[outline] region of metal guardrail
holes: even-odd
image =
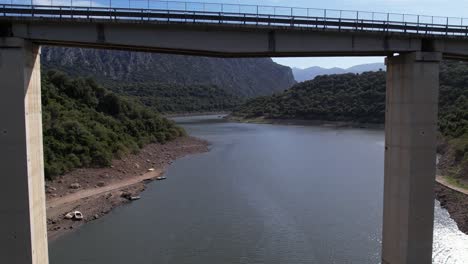
[[[0,0],[0,16],[7,17],[28,18],[26,17],[56,19],[106,19],[110,21],[129,20],[138,20],[152,22],[194,23],[207,23],[260,26],[273,26],[333,30],[394,32],[425,35],[444,35],[468,37],[468,19],[417,15],[340,10],[291,7],[227,4],[192,2],[140,0],[31,0],[29,4],[15,4],[15,2],[28,2],[20,0],[11,0],[6,3]],[[50,3],[50,5],[44,4],[35,4],[33,2]]]

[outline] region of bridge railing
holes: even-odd
[[[306,8],[296,7],[272,6],[217,3],[145,0],[0,0],[4,16],[35,16],[69,18],[96,18],[116,20],[122,19],[157,20],[165,20],[169,22],[192,22],[281,26],[306,27],[313,27],[323,29],[351,30],[360,31],[386,31],[433,35],[443,35],[468,36],[468,19],[464,18],[431,16],[419,15],[346,10]],[[18,11],[18,13],[8,12],[8,9]],[[54,10],[57,12],[46,12],[46,10]],[[32,11],[24,11],[28,9]]]

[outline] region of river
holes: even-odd
[[[51,243],[49,247],[51,264],[93,263],[134,264],[183,264],[332,263],[380,263],[383,185],[384,135],[382,130],[342,129],[308,126],[290,126],[230,123],[214,116],[176,118],[191,135],[206,139],[212,143],[210,152],[186,157],[176,161],[166,172],[167,180],[151,183],[138,201],[116,209],[109,214]],[[436,214],[434,234],[434,263],[468,263],[468,236],[460,232],[446,211],[436,203]]]

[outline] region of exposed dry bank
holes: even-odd
[[[129,155],[119,160],[114,160],[109,168],[88,168],[75,170],[46,183],[47,203],[47,220],[49,241],[77,228],[85,223],[97,219],[111,211],[114,207],[130,202],[125,196],[136,196],[145,189],[145,183],[153,180],[164,173],[165,169],[175,160],[184,156],[208,151],[208,142],[191,137],[183,137],[164,144],[151,144],[146,146],[137,154]],[[64,214],[77,210],[82,212],[85,218],[81,221],[65,219]]]

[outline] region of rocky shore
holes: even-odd
[[[165,170],[174,160],[187,155],[208,151],[208,142],[191,137],[184,137],[164,144],[151,144],[142,149],[138,154],[129,155],[121,159],[113,161],[111,166],[107,168],[92,168],[78,169],[46,183],[47,205],[47,224],[49,241],[53,240],[66,233],[76,229],[85,223],[99,218],[108,213],[115,207],[131,202],[130,197],[135,197],[145,189],[145,183],[152,181],[163,174]],[[79,211],[84,215],[83,220],[78,221],[64,218],[65,213]]]
[[[440,183],[435,183],[435,192],[437,200],[441,203],[439,204],[448,211],[451,217],[457,224],[459,229],[466,234],[468,234],[468,195],[462,193],[452,189]]]

